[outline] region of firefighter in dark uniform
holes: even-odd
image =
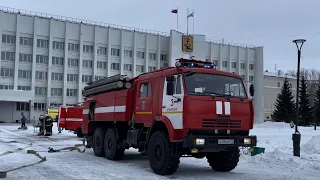
[[[44,116],[42,115],[39,116],[39,120],[40,124],[39,122],[40,130],[40,131],[38,135],[44,135]]]
[[[44,135],[48,136],[51,136],[52,134],[53,120],[51,116],[47,114],[45,116],[45,126],[46,134]]]

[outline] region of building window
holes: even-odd
[[[111,49],[111,56],[120,56],[120,49],[112,48]]]
[[[12,35],[7,35],[3,34],[2,37],[2,42],[5,43],[12,44],[16,44],[16,36]]]
[[[69,43],[68,46],[68,51],[77,52],[79,52],[79,44]]]
[[[37,111],[47,111],[45,110],[46,106],[46,103],[34,103],[34,110]]]
[[[10,52],[2,51],[1,54],[1,60],[15,61],[15,52]]]
[[[37,71],[36,70],[36,75],[35,79],[42,80],[47,80],[47,72]]]
[[[236,68],[236,62],[232,62],[232,68]]]
[[[167,61],[168,59],[166,54],[161,54],[160,56],[160,60],[163,61]]]
[[[22,62],[31,63],[33,58],[33,55],[32,54],[28,54],[20,53],[19,56],[19,61]]]
[[[48,64],[49,58],[48,56],[42,55],[36,55],[36,63],[44,64]]]
[[[143,59],[145,58],[145,53],[140,51],[137,51],[136,54],[136,58]]]
[[[74,59],[68,58],[68,66],[71,67],[78,67],[79,65],[79,60],[78,59]]]
[[[249,64],[249,70],[253,70],[254,68],[254,64]]]
[[[32,71],[26,70],[19,70],[18,73],[18,78],[25,79],[31,79],[32,77]]]
[[[126,71],[132,71],[132,64],[124,64],[123,68],[125,72]]]
[[[67,89],[67,96],[72,97],[77,97],[77,89]]]
[[[53,55],[52,60],[52,65],[64,65],[64,58],[62,57],[54,57]]]
[[[205,62],[210,62],[210,60],[211,59],[207,58],[206,57]]]
[[[83,45],[83,52],[88,53],[93,53],[93,46],[87,45]]]
[[[21,37],[20,38],[20,45],[27,46],[33,46],[33,38]]]
[[[1,68],[0,76],[5,77],[14,77],[14,69],[5,68]]]
[[[17,88],[18,90],[29,91],[31,90],[31,86],[18,86]]]
[[[97,81],[98,80],[104,79],[106,77],[104,76],[95,76],[95,80]]]
[[[0,89],[9,90],[13,90],[14,88],[14,86],[12,85],[0,85]]]
[[[37,47],[41,48],[45,48],[48,49],[49,47],[49,40],[39,39],[37,39]]]
[[[88,75],[82,75],[82,82],[84,83],[88,83],[92,81],[92,76]]]
[[[83,60],[83,64],[82,64],[84,68],[92,68],[93,66],[93,61],[91,60]]]
[[[132,50],[124,50],[124,57],[133,57],[133,53]]]
[[[111,63],[111,69],[114,70],[120,70],[120,63]]]
[[[281,85],[279,81],[277,84],[277,87],[280,87]]]
[[[64,46],[64,42],[53,41],[53,47],[51,48],[58,50],[64,50],[65,49]]]
[[[97,61],[97,68],[100,69],[107,69],[107,62]]]
[[[107,48],[103,47],[98,47],[97,50],[97,54],[106,55],[107,53]]]
[[[51,88],[51,95],[54,96],[62,96],[62,88]]]
[[[213,60],[213,62],[217,67],[218,65],[218,60]]]
[[[168,67],[168,63],[167,62],[163,62],[160,64],[160,68],[163,68]]]
[[[223,67],[228,67],[228,62],[227,61],[223,61],[222,63]]]
[[[252,82],[254,81],[254,76],[249,76],[249,81]]]
[[[47,88],[45,87],[35,87],[35,95],[47,95]]]
[[[78,82],[78,74],[67,74],[67,81],[70,82]]]
[[[245,63],[241,63],[241,69],[245,69]]]
[[[149,60],[156,60],[156,53],[149,53]]]
[[[148,66],[148,72],[151,72],[156,70],[156,67],[152,66]]]
[[[242,79],[245,80],[245,75],[241,75]]]
[[[21,102],[17,102],[16,111],[30,111],[30,104],[29,103]]]
[[[144,66],[142,65],[136,65],[136,72],[141,72],[139,73],[144,72]]]
[[[51,80],[54,81],[62,81],[63,79],[63,73],[60,73],[52,72],[51,76]]]

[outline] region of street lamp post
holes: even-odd
[[[295,132],[296,133],[292,134],[293,146],[293,155],[296,156],[300,157],[300,147],[301,135],[299,131],[298,130],[299,110],[298,112],[299,102],[299,83],[300,77],[299,79],[300,73],[300,65],[301,49],[305,41],[307,40],[303,39],[297,39],[292,41],[296,44],[298,52],[298,60],[297,75],[297,79],[296,96],[296,119],[295,128]]]

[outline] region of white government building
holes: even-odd
[[[193,56],[197,59],[214,62],[220,70],[232,72],[242,75],[247,84],[254,81],[255,89],[255,122],[263,121],[264,104],[263,79],[263,47],[256,47],[206,40],[205,35],[194,35],[193,52],[182,52],[182,37],[183,33],[171,30],[169,34],[158,32],[124,27],[103,23],[32,12],[10,8],[0,7],[0,36],[1,40],[0,47],[1,54],[0,69],[0,121],[15,122],[20,119],[22,111],[31,119],[36,118],[46,110],[47,105],[72,105],[82,101],[82,89],[86,83],[92,80],[118,74],[127,74],[131,77],[168,66],[173,66],[177,58]]]

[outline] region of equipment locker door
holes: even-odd
[[[136,109],[135,118],[136,122],[140,123],[151,124],[152,120],[153,103],[152,100],[152,89],[151,91],[152,85],[150,81],[144,81],[140,83],[139,84],[139,91],[137,95],[138,96],[137,98]]]

